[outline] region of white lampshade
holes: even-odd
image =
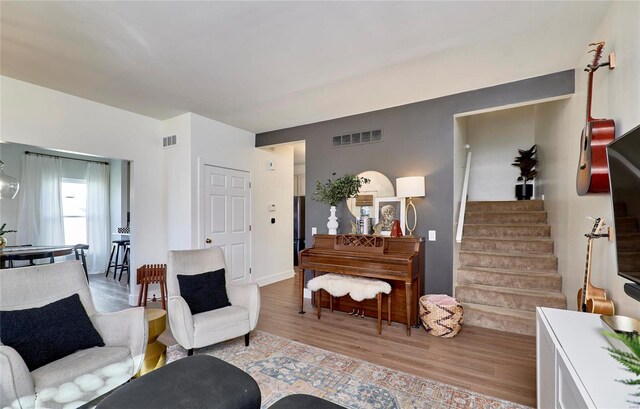
[[[411,177],[404,177],[396,179],[396,197],[425,197],[425,180],[424,176],[413,176]]]

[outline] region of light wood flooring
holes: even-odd
[[[384,324],[382,335],[377,336],[376,321],[371,318],[355,318],[346,313],[323,310],[322,319],[318,320],[315,311],[306,299],[305,315],[298,314],[297,299],[297,280],[289,279],[261,288],[261,310],[257,329],[306,344],[340,353],[376,364],[472,390],[481,393],[535,407],[536,402],[535,341],[533,337],[469,326],[465,326],[455,338],[443,339],[429,335],[423,328],[412,328],[412,335],[408,337],[402,324],[394,323],[390,327]],[[126,308],[126,287],[124,276],[121,284],[110,278],[92,276],[90,281],[97,309],[103,311]],[[162,339],[165,343],[172,338],[169,334],[163,334]],[[97,307],[102,302],[102,308]]]

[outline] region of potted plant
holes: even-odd
[[[637,332],[629,333],[624,332],[618,333],[604,332],[605,335],[611,338],[620,340],[628,349],[630,351],[623,351],[617,348],[608,347],[606,348],[609,352],[611,356],[636,377],[634,378],[621,380],[617,380],[628,385],[640,385],[640,336]],[[640,391],[631,395],[636,397],[640,397]],[[631,402],[637,405],[640,404],[640,402]]]
[[[519,156],[515,157],[514,161],[511,165],[520,168],[520,175],[517,180],[523,183],[515,185],[515,193],[517,200],[530,200],[533,195],[533,185],[526,183],[530,180],[533,180],[537,175],[537,171],[535,168],[538,162],[536,157],[537,149],[537,145],[533,145],[530,149],[526,150],[518,149]]]
[[[327,205],[331,206],[327,226],[330,234],[337,234],[337,230],[339,225],[335,213],[337,204],[343,200],[356,196],[363,185],[369,183],[370,179],[350,174],[346,174],[341,177],[334,179],[329,179],[325,182],[316,181],[316,188],[313,194],[313,199]],[[337,174],[333,172],[333,177]]]
[[[7,223],[3,223],[1,227],[0,225],[0,249],[2,249],[5,247],[6,243],[6,239],[4,238],[4,234],[7,233],[17,232],[15,231],[17,230],[5,230],[6,224]]]

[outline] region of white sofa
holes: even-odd
[[[192,354],[194,349],[210,345],[230,339],[245,335],[245,344],[248,345],[250,332],[256,327],[260,308],[260,296],[258,284],[230,285],[227,274],[226,289],[231,306],[196,314],[192,314],[190,309],[185,300],[180,294],[180,289],[177,275],[193,275],[225,268],[226,269],[224,253],[219,247],[207,249],[169,251],[167,269],[168,313],[171,331],[177,342]]]
[[[39,307],[70,296],[77,293],[93,324],[105,343],[105,347],[97,347],[81,350],[29,372],[25,363],[15,349],[5,345],[0,345],[0,404],[2,408],[66,408],[79,406],[105,393],[126,382],[140,369],[146,348],[148,326],[143,307],[132,308],[112,313],[100,313],[95,310],[87,280],[81,262],[74,261],[0,270],[0,310],[18,310]]]

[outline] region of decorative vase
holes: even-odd
[[[339,225],[337,217],[335,216],[336,208],[335,206],[331,206],[330,211],[330,215],[328,218],[327,229],[328,227],[328,234],[332,235],[336,235]]]
[[[402,237],[403,235],[402,230],[400,226],[400,221],[398,220],[394,220],[390,234],[390,237]]]
[[[6,239],[2,236],[0,236],[0,250],[4,248],[6,244]]]
[[[515,195],[518,201],[519,200],[530,200],[533,195],[533,185],[531,184],[522,185],[524,184],[519,184],[515,186]]]

